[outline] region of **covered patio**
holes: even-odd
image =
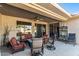
[[[44,37],[42,36],[46,35],[45,39],[47,39],[47,40],[43,40],[46,42],[43,42],[44,46],[44,52],[43,56],[70,56],[70,55],[74,56],[78,56],[79,54],[78,49],[79,51],[79,37],[78,28],[79,30],[78,26],[74,27],[74,31],[72,26],[78,24],[79,24],[77,20],[79,20],[79,15],[72,16],[71,14],[67,12],[57,4],[51,3],[16,3],[18,4],[14,3],[9,3],[5,4],[0,4],[0,32],[0,47],[1,45],[0,50],[1,56],[29,56],[31,55],[31,51],[30,47],[26,44],[26,47],[24,51],[17,52],[13,54],[11,54],[9,49],[7,47],[3,46],[4,44],[4,42],[3,42],[5,38],[4,37],[5,35],[4,34],[6,30],[6,27],[9,31],[7,37],[5,41],[7,44],[14,36],[16,39],[16,41],[20,41],[20,42],[24,41],[20,39],[26,39],[41,38],[43,39]],[[50,36],[51,37],[54,36],[55,44],[54,42],[54,46],[57,48],[54,50],[48,50],[46,46],[48,42],[48,40],[49,38],[50,40]],[[30,33],[29,36],[26,34]],[[75,21],[73,21],[74,19]],[[72,23],[74,22],[74,24]],[[31,38],[28,38],[29,37]],[[73,44],[70,44],[71,43]]]

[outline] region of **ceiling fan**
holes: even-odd
[[[37,16],[36,15],[33,19],[36,21],[44,20],[40,17],[38,16]]]

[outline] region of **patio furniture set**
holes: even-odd
[[[15,37],[12,37],[10,41],[9,40],[10,47],[12,54],[19,51],[23,51],[26,47],[27,49],[27,43],[29,45],[31,52],[31,54],[32,56],[43,55],[44,51],[44,44],[47,44],[48,40],[49,40],[48,35],[45,34],[42,38],[34,38],[33,39],[32,34],[28,33],[29,34],[24,34],[21,36],[21,40],[17,41]]]

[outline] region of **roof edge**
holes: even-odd
[[[67,15],[67,16],[72,17],[70,13],[69,13],[56,3],[51,3],[51,4],[61,11]]]

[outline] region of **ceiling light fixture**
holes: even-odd
[[[33,18],[36,20],[34,21],[39,21],[44,20],[38,16],[37,16]]]

